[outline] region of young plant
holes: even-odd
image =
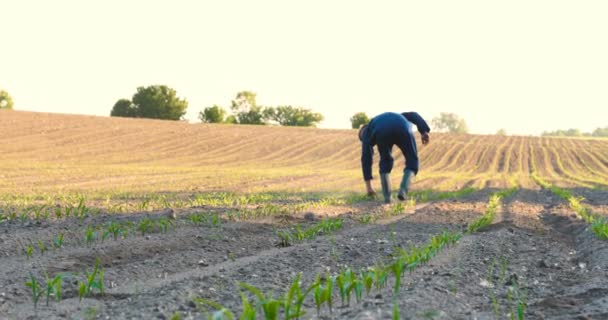
[[[27,258],[29,259],[31,256],[33,252],[33,247],[30,245],[28,245],[25,250]]]
[[[117,240],[122,231],[122,228],[119,223],[112,221],[110,221],[107,226],[106,229],[106,231],[112,235],[115,241],[116,240]]]
[[[40,285],[35,277],[30,273],[30,280],[25,283],[25,285],[31,289],[31,293],[34,304],[34,307],[37,308],[37,304],[40,296],[41,296],[42,292],[41,291]]]
[[[61,248],[63,244],[64,234],[65,233],[61,233],[55,237],[53,241],[53,244],[55,248]]]
[[[164,233],[165,233],[168,231],[169,227],[173,226],[173,222],[167,218],[163,218],[158,220],[158,224],[161,232]]]
[[[140,231],[142,236],[144,236],[144,235],[152,230],[154,226],[154,222],[148,218],[143,218],[138,225],[137,230]]]
[[[262,308],[264,315],[265,319],[270,320],[274,320],[278,318],[280,308],[285,304],[283,300],[279,299],[276,299],[270,295],[264,294],[262,291],[251,285],[242,282],[238,284],[243,288],[249,291],[255,295],[258,299],[258,303]]]
[[[53,295],[55,296],[57,301],[59,302],[61,301],[61,297],[62,291],[61,292],[62,275],[60,274],[51,279],[47,276],[49,275],[45,275],[46,281],[46,305],[48,306],[49,304],[50,296]]]
[[[39,251],[40,249],[41,254],[44,254],[45,253],[47,249],[45,244],[40,240],[37,240]]]
[[[85,242],[87,245],[91,245],[95,240],[95,229],[89,225],[88,224],[85,230]]]
[[[102,296],[104,292],[103,280],[104,272],[103,268],[100,268],[100,262],[99,258],[96,260],[93,272],[89,273],[89,272],[85,270],[85,281],[79,281],[78,291],[80,300],[85,297],[91,294],[94,289],[98,289]]]
[[[233,313],[229,310],[223,306],[218,303],[201,298],[193,298],[193,302],[197,305],[197,309],[204,311],[207,307],[211,307],[217,310],[212,316],[208,316],[210,320],[234,320],[235,318]],[[243,318],[240,319],[243,320]]]

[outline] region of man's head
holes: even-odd
[[[361,126],[358,133],[359,140],[362,141],[364,136],[366,133],[368,125],[367,124],[362,126]]]

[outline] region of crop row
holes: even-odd
[[[566,190],[556,186],[552,185],[544,180],[536,174],[532,173],[532,178],[542,187],[552,192],[569,203],[570,208],[576,212],[583,220],[591,226],[592,232],[596,234],[597,237],[603,240],[608,240],[608,222],[605,218],[593,215],[588,208],[582,204],[584,197],[578,197]]]
[[[285,319],[297,319],[305,314],[301,307],[308,295],[312,296],[318,315],[324,305],[331,314],[335,304],[334,297],[336,290],[344,307],[350,305],[352,295],[357,302],[361,301],[364,293],[368,296],[374,287],[379,292],[392,280],[394,285],[393,294],[394,300],[393,319],[400,319],[398,300],[402,278],[406,271],[412,272],[417,268],[427,263],[443,249],[457,243],[464,234],[447,231],[432,237],[428,243],[419,247],[413,247],[408,250],[398,248],[398,253],[393,256],[393,261],[387,265],[381,264],[356,271],[346,267],[335,274],[318,274],[315,281],[308,286],[301,287],[301,273],[295,278],[287,291],[277,297],[245,283],[239,283],[240,287],[253,295],[255,302],[251,302],[246,294],[241,291],[243,314],[238,318],[245,320],[256,319],[258,314],[263,315],[264,319],[271,320],[278,319],[281,309]],[[491,223],[493,216],[502,199],[512,194],[516,189],[509,189],[492,194],[488,203],[488,209],[483,217],[469,225],[468,233],[475,232]],[[220,304],[202,299],[197,298],[193,300],[202,308],[209,307],[216,310],[209,319],[235,319],[235,314]],[[525,306],[525,301],[519,301],[518,306],[518,317],[523,320]]]

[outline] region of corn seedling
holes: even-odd
[[[49,275],[45,275],[46,279],[46,305],[48,306],[49,305],[50,295],[54,295],[57,301],[60,302],[62,297],[61,296],[62,292],[61,288],[63,287],[61,286],[62,280],[62,275],[60,274],[51,279],[47,276]]]
[[[276,320],[279,314],[279,310],[285,304],[283,300],[279,299],[276,299],[271,295],[264,294],[261,290],[251,285],[242,282],[238,284],[243,288],[247,290],[256,296],[258,300],[258,304],[263,309],[265,320]]]
[[[88,224],[85,230],[85,242],[87,245],[91,245],[95,240],[95,229],[93,228],[89,225]]]
[[[288,292],[285,296],[284,303],[284,307],[285,319],[291,319],[298,318],[304,315],[306,313],[300,310],[306,298],[316,287],[318,283],[314,283],[310,285],[303,293],[300,287],[300,284],[302,273],[299,273],[293,281]],[[293,312],[291,311],[293,306]]]
[[[205,311],[209,307],[216,309],[217,311],[207,318],[211,320],[231,320],[235,319],[234,314],[229,310],[223,306],[215,302],[200,298],[193,298],[193,301],[196,305],[199,310]]]
[[[106,231],[112,235],[115,241],[116,240],[117,240],[122,231],[122,228],[119,223],[113,222],[115,221],[110,221],[107,226],[106,229]]]
[[[173,313],[169,319],[172,320],[180,320],[182,319],[181,314],[179,311],[177,311]]]
[[[39,251],[40,249],[41,254],[44,254],[45,253],[47,249],[45,244],[40,240],[37,240]]]
[[[140,231],[142,236],[151,231],[154,226],[154,222],[148,218],[143,218],[138,225],[137,230]]]
[[[89,273],[89,272],[85,270],[85,281],[79,281],[78,289],[79,299],[81,300],[92,293],[93,289],[98,289],[101,295],[105,294],[104,293],[104,288],[103,283],[104,269],[100,267],[100,262],[99,258],[96,260],[93,272]]]
[[[374,283],[374,272],[369,270],[367,271],[361,271],[360,277],[362,280],[364,288],[365,286],[366,295],[369,295],[370,292]]]
[[[55,248],[61,248],[63,244],[64,234],[65,233],[60,233],[60,234],[56,236],[53,240],[53,244]]]
[[[188,219],[192,224],[197,225],[197,226],[202,224],[204,220],[204,215],[201,213],[195,213],[188,216]]]
[[[61,219],[63,215],[62,213],[62,209],[61,206],[57,205],[59,206],[55,206],[54,211],[55,216],[57,219]]]
[[[256,308],[252,305],[251,304],[247,298],[244,293],[240,292],[242,303],[243,308],[243,312],[241,315],[240,320],[256,320]]]
[[[393,320],[400,320],[400,316],[398,300],[396,296],[394,299],[393,314]]]
[[[26,255],[28,259],[30,258],[33,252],[33,247],[30,245],[28,245],[25,249]]]
[[[167,218],[163,218],[158,220],[158,224],[159,228],[162,233],[166,233],[168,231],[169,227],[173,226],[173,222]]]
[[[406,262],[404,259],[398,259],[397,261],[393,262],[390,266],[390,271],[392,272],[395,277],[395,286],[394,293],[396,297],[399,294],[400,290],[400,286],[402,273]]]
[[[31,289],[31,291],[32,299],[34,303],[34,307],[37,308],[37,304],[40,296],[41,296],[42,292],[41,291],[40,285],[35,277],[30,273],[30,280],[25,283],[25,285]]]
[[[333,294],[332,292],[333,286],[333,282],[331,276],[327,275],[325,282],[325,286],[321,285],[321,279],[320,275],[317,276],[316,285],[314,291],[314,299],[317,310],[317,314],[320,314],[320,310],[323,304],[327,304],[329,310],[331,314],[333,310],[332,307],[332,298]]]

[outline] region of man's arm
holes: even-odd
[[[373,152],[373,148],[370,142],[368,137],[364,137],[362,141],[361,165],[362,166],[363,176],[365,181],[369,181],[372,180],[372,172]]]
[[[401,114],[410,122],[416,125],[418,129],[418,131],[422,134],[428,134],[431,130],[427,123],[426,122],[418,113],[414,112],[405,112]]]

